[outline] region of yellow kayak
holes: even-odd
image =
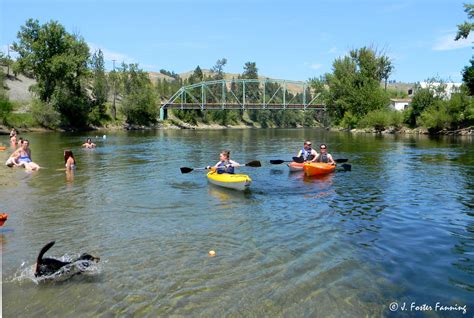
[[[212,171],[207,174],[208,181],[212,184],[223,187],[242,191],[247,190],[250,185],[252,181],[248,175],[242,174],[226,174],[228,173],[219,174],[214,171]]]

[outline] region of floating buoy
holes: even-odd
[[[215,257],[216,256],[216,252],[213,250],[212,250],[208,252],[208,255],[211,257]]]
[[[0,226],[3,226],[8,217],[8,214],[7,213],[3,213],[1,214],[0,215]]]

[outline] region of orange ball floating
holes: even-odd
[[[3,226],[8,217],[8,214],[7,213],[3,213],[1,214],[0,215],[0,226]]]
[[[215,257],[216,256],[216,252],[213,250],[212,250],[208,252],[208,255],[211,257]]]

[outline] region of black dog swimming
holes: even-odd
[[[85,253],[78,258],[70,262],[66,262],[51,258],[43,258],[43,255],[56,243],[53,241],[44,246],[41,250],[38,256],[35,269],[35,277],[48,276],[56,273],[61,270],[68,269],[67,267],[74,264],[78,269],[79,267],[78,274],[86,268],[90,266],[93,262],[97,263],[100,259],[99,257],[95,257],[89,254]]]

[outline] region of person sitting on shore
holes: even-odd
[[[226,173],[230,174],[234,174],[234,167],[238,167],[241,165],[240,164],[232,160],[230,160],[230,151],[222,151],[220,154],[220,158],[219,156],[220,161],[216,163],[213,167],[209,166],[205,167],[208,169],[213,169],[217,170],[217,173],[220,174]]]
[[[76,164],[74,156],[71,150],[65,150],[64,153],[64,158],[66,170],[72,170],[76,168]]]
[[[92,142],[91,138],[87,138],[86,142],[81,146],[84,147],[87,149],[91,149],[96,147],[96,144],[92,143]]]
[[[18,133],[17,132],[15,128],[12,128],[10,132],[10,138],[13,136],[17,136]]]
[[[334,165],[336,164],[334,160],[333,159],[332,155],[327,152],[327,147],[325,144],[321,144],[320,147],[320,154],[316,157],[314,161],[316,162],[329,163],[329,164]]]
[[[316,157],[318,156],[318,153],[311,147],[312,145],[311,141],[307,140],[304,143],[303,148],[298,152],[297,157],[301,157],[305,160],[303,161],[312,161],[314,162]]]

